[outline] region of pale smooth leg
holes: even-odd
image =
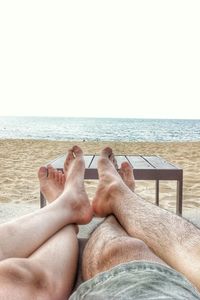
[[[1,227],[1,232],[5,240],[1,247],[0,278],[1,285],[0,294],[0,299],[35,299],[40,300],[53,299],[57,300],[62,299],[70,294],[75,276],[78,256],[77,226],[72,224],[85,224],[91,221],[93,213],[86,194],[83,183],[85,166],[84,165],[83,154],[80,148],[76,146],[69,151],[65,164],[65,182],[64,186],[60,185],[56,188],[60,175],[55,171],[56,180],[45,179],[45,168],[39,170],[39,177],[43,193],[46,193],[46,198],[53,202],[36,213],[28,215]],[[57,200],[53,201],[56,196],[58,196]],[[52,184],[54,184],[54,188],[52,190]],[[11,237],[7,233],[12,233]],[[54,193],[56,189],[58,193]]]

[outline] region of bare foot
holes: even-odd
[[[127,162],[123,162],[121,165],[120,170],[118,167],[117,161],[115,157],[113,151],[108,157],[109,159],[113,164],[116,170],[117,170],[125,184],[130,188],[130,190],[134,191],[135,189],[135,180],[133,172],[133,169],[131,165]]]
[[[116,170],[118,170],[118,172],[124,182],[129,188],[130,190],[134,192],[135,188],[135,179],[133,173],[133,169],[131,165],[126,161],[122,163],[120,169],[118,167],[117,161],[113,152],[109,155],[108,156],[109,160],[112,162]]]
[[[124,193],[130,194],[130,188],[128,188],[130,182],[127,181],[126,183],[122,180],[125,178],[131,179],[130,178],[126,169],[127,165],[122,164],[122,171],[121,171],[123,178],[120,175],[117,171],[113,163],[113,153],[111,148],[107,147],[101,152],[101,156],[98,162],[99,182],[95,196],[92,204],[94,213],[98,216],[103,217],[112,214],[112,200],[116,201],[118,197],[123,197]],[[128,183],[128,186],[125,184]]]
[[[38,172],[38,176],[40,183],[40,190],[44,196],[45,198],[49,203],[53,201],[59,197],[62,193],[64,188],[65,180],[65,176],[62,172],[55,169],[50,165],[48,165],[47,168],[43,166],[41,167],[40,168]]]
[[[85,164],[82,150],[78,146],[74,146],[73,148],[68,151],[68,154],[64,164],[64,168],[65,182],[63,193],[60,195],[56,201],[61,202],[64,204],[67,210],[71,223],[81,224],[85,224],[90,222],[93,216],[93,212],[87,195],[85,190],[84,183]]]
[[[120,170],[119,168],[118,172],[126,185],[130,188],[130,190],[134,192],[135,188],[135,180],[133,172],[133,169],[131,165],[127,162],[123,162],[121,165]]]

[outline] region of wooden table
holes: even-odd
[[[178,215],[182,215],[182,210],[183,188],[183,170],[177,167],[171,163],[158,156],[149,156],[127,155],[116,155],[117,162],[120,167],[122,161],[127,161],[133,166],[134,170],[134,175],[136,180],[154,180],[156,184],[155,189],[155,204],[159,206],[159,180],[173,180],[177,182],[176,205],[176,212]],[[98,179],[97,162],[99,155],[84,155],[86,169],[85,172],[85,179]],[[64,161],[67,155],[63,155],[50,162],[53,167],[60,170],[63,170]],[[46,202],[42,194],[40,192],[40,198],[41,208],[45,205]]]

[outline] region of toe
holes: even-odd
[[[62,171],[58,171],[58,181],[61,186],[62,182],[62,174],[63,176]]]
[[[101,152],[101,156],[107,158],[109,158],[112,154],[112,149],[109,147],[104,148]]]
[[[76,157],[79,157],[83,155],[83,151],[82,150],[79,146],[75,145],[76,146],[73,146],[72,150]]]
[[[134,191],[135,187],[135,180],[133,172],[133,167],[127,162],[123,162],[121,165],[121,171],[123,175],[121,175],[122,178],[128,187],[133,191]]]
[[[47,168],[45,166],[41,166],[38,171],[38,176],[39,180],[42,180],[47,178]]]
[[[118,166],[117,161],[113,153],[112,153],[109,158],[110,160],[113,164],[116,169],[118,169]]]
[[[54,178],[56,182],[59,182],[59,171],[55,170],[54,173]]]
[[[64,185],[66,180],[66,178],[64,174],[62,174],[62,179],[61,184]]]
[[[54,177],[54,170],[52,166],[50,165],[47,166],[47,171],[48,177],[49,179],[53,179]]]
[[[73,148],[72,148],[68,150],[68,154],[67,155],[66,160],[69,161],[73,160],[74,158]]]
[[[127,167],[129,168],[126,168],[126,174],[128,177],[133,178],[133,169],[131,167]]]
[[[133,179],[133,169],[131,165],[127,162],[123,162],[121,165],[121,169],[122,169],[127,178]]]
[[[128,162],[122,162],[121,167],[122,169],[126,169],[131,167]]]
[[[122,176],[123,175],[124,177],[125,173],[125,170],[124,163],[121,163],[120,170],[119,168],[118,173]]]
[[[69,152],[68,153],[64,163],[64,170],[67,171],[69,165],[72,160],[74,160],[73,150],[71,149],[67,151]]]

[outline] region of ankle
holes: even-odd
[[[113,214],[114,216],[115,214],[115,210],[119,208],[119,203],[125,199],[132,199],[135,193],[130,190],[126,185],[120,185],[122,186],[118,187],[117,191],[113,191],[112,195],[110,199],[110,207]]]
[[[130,189],[120,180],[118,181],[113,182],[110,186],[109,193],[110,193],[110,197],[113,201],[117,201],[119,199],[123,198],[128,194],[130,193]]]

